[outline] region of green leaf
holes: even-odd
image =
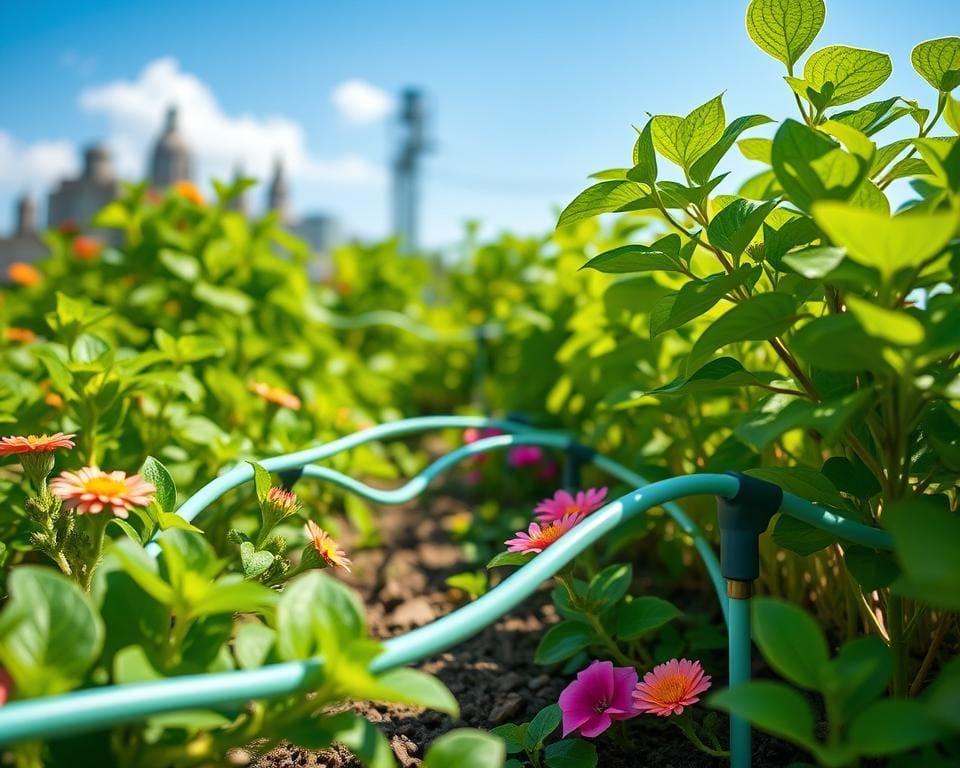
[[[171,475],[164,465],[150,455],[144,462],[140,470],[141,476],[147,481],[153,484],[156,488],[154,499],[161,511],[171,513],[175,511],[177,494],[175,484]]]
[[[671,271],[678,272],[683,270],[683,266],[679,260],[680,240],[678,235],[670,234],[650,245],[633,244],[625,245],[597,255],[579,269],[594,269],[601,272],[614,274],[653,271]]]
[[[668,115],[655,115],[650,122],[653,145],[659,153],[687,171],[700,158],[724,135],[725,119],[721,94],[695,109],[684,118]]]
[[[925,694],[926,703],[930,713],[936,720],[955,732],[960,731],[960,657],[957,657],[945,664],[940,674]]]
[[[656,181],[658,172],[655,152],[651,133],[652,127],[652,119],[648,121],[640,132],[634,147],[633,156],[634,167],[629,172],[629,178],[644,183],[652,188]]]
[[[919,269],[928,259],[939,254],[950,240],[956,228],[956,217],[950,213],[903,213],[893,217],[836,202],[823,202],[815,205],[813,215],[817,224],[835,244],[846,248],[850,258],[866,266],[876,268],[887,281],[901,270],[908,268]]]
[[[630,586],[633,576],[633,567],[629,564],[616,563],[607,567],[594,576],[590,583],[587,594],[587,599],[591,604],[604,607],[617,603],[624,597]]]
[[[256,579],[272,567],[275,561],[275,557],[274,553],[266,550],[256,550],[253,542],[247,541],[242,541],[239,548],[244,577],[248,579]]]
[[[746,371],[738,360],[730,357],[720,357],[709,362],[688,376],[680,376],[671,382],[656,389],[645,392],[633,393],[634,399],[645,396],[663,396],[688,394],[747,386],[766,386],[777,376],[771,373],[755,373]]]
[[[653,596],[642,596],[622,605],[617,612],[617,626],[616,635],[622,640],[633,640],[663,626],[674,619],[682,615],[681,611],[670,602]]]
[[[844,644],[837,655],[830,663],[824,693],[833,700],[837,707],[836,717],[846,723],[885,691],[894,671],[891,651],[877,635],[855,638]]]
[[[835,270],[843,261],[846,256],[846,249],[829,246],[815,246],[786,254],[782,260],[784,264],[794,270],[799,274],[809,279],[820,279],[825,277]]]
[[[882,345],[876,340],[866,334],[851,313],[818,317],[795,332],[792,337],[792,349],[800,357],[815,367],[825,371],[852,372],[890,370],[883,356]]]
[[[596,747],[589,742],[579,739],[565,739],[546,746],[544,753],[544,757],[547,768],[596,768],[598,761]]]
[[[834,398],[817,403],[787,394],[774,394],[756,406],[736,426],[734,432],[741,440],[759,449],[764,448],[785,432],[800,428],[815,429],[827,440],[832,440],[867,406],[872,395],[870,390],[861,390],[838,398]]]
[[[893,505],[884,512],[883,523],[893,535],[896,557],[904,574],[894,585],[895,590],[949,610],[960,610],[960,570],[956,567],[960,559],[960,517],[923,498],[916,498]]]
[[[256,462],[252,461],[248,461],[254,471],[254,478],[256,493],[258,500],[261,505],[266,501],[269,491],[273,484],[271,475],[263,466]]]
[[[844,299],[848,309],[852,313],[866,333],[873,337],[898,346],[915,346],[924,342],[925,332],[922,323],[906,311],[886,309],[849,293]]]
[[[759,48],[786,65],[789,71],[815,39],[823,24],[826,14],[824,0],[752,0],[747,10],[746,25],[749,36]]]
[[[816,91],[821,91],[827,83],[832,84],[833,90],[828,102],[831,106],[849,103],[869,94],[885,82],[892,72],[892,64],[888,55],[878,52],[839,45],[824,48],[812,54],[807,60],[804,67],[804,78]]]
[[[355,650],[366,635],[366,625],[363,609],[356,595],[341,583],[318,571],[312,571],[295,578],[289,582],[281,595],[277,611],[278,653],[284,661],[304,660],[323,654],[329,667],[334,667],[338,658]]]
[[[936,741],[943,735],[941,728],[927,713],[921,702],[901,699],[886,699],[875,702],[860,712],[850,725],[849,740],[860,754],[879,757],[901,752]]]
[[[738,198],[722,209],[711,221],[707,229],[708,240],[715,246],[738,258],[752,241],[767,215],[778,205],[777,199],[764,202],[749,201],[742,198]]]
[[[697,161],[690,167],[690,176],[693,181],[701,184],[706,183],[720,161],[740,135],[751,128],[772,122],[770,118],[763,115],[749,115],[737,118],[728,125],[718,141]]]
[[[157,522],[161,531],[168,530],[172,528],[180,529],[202,534],[203,531],[190,523],[184,518],[173,512],[157,512]]]
[[[767,467],[746,470],[745,474],[780,486],[783,490],[798,496],[813,503],[840,509],[845,507],[844,501],[832,483],[820,472],[812,467],[798,466],[791,467]]]
[[[544,666],[554,664],[567,659],[588,647],[595,640],[591,628],[581,623],[572,621],[564,621],[551,627],[543,636],[536,650],[534,660],[536,664]]]
[[[650,186],[630,181],[615,181],[604,181],[589,187],[578,195],[562,212],[557,223],[558,228],[608,212],[623,212],[647,209],[655,207],[650,195]]]
[[[926,41],[916,45],[911,54],[911,61],[916,71],[933,87],[939,91],[948,93],[960,84],[960,37],[953,36]]]
[[[336,723],[330,742],[337,742],[346,746],[369,768],[395,768],[396,764],[393,752],[384,735],[369,721],[351,712],[342,712],[329,718],[328,722]]]
[[[249,581],[227,581],[226,578],[237,578],[236,574],[232,577],[227,577],[209,586],[205,591],[202,597],[194,602],[189,613],[192,618],[225,613],[229,614],[260,611],[275,604],[277,597],[276,593],[258,583]]]
[[[192,283],[200,277],[201,269],[199,261],[191,255],[166,248],[161,248],[158,254],[158,261],[175,276],[187,283]]]
[[[772,535],[774,543],[783,548],[804,556],[810,555],[821,550],[837,541],[836,537],[828,531],[823,530],[788,515],[779,515],[776,521]]]
[[[882,489],[879,482],[870,471],[859,459],[855,462],[843,456],[835,456],[826,460],[821,469],[822,473],[833,485],[837,490],[865,501],[880,493]]]
[[[490,733],[503,740],[505,745],[507,754],[514,754],[524,751],[523,743],[528,724],[524,724],[520,725],[512,723],[508,723],[491,729]]]
[[[502,768],[505,758],[505,750],[503,742],[497,737],[477,730],[459,729],[450,732],[436,739],[428,748],[422,768]]]
[[[276,642],[277,636],[276,631],[258,621],[248,621],[239,625],[233,644],[233,652],[238,664],[241,669],[253,669],[258,668],[266,664]]]
[[[175,593],[171,585],[159,575],[157,561],[149,556],[142,547],[127,539],[117,541],[110,547],[109,552],[120,564],[126,574],[137,583],[140,588],[158,602],[164,605],[172,606],[176,598]]]
[[[7,582],[10,597],[0,615],[0,665],[13,677],[18,694],[24,697],[48,696],[67,691],[79,685],[97,659],[104,642],[104,627],[88,596],[72,581],[53,570],[38,566],[22,565],[11,570]]]
[[[486,567],[489,569],[497,567],[508,566],[524,565],[532,560],[535,555],[531,553],[521,552],[501,552],[494,556],[488,563]]]
[[[562,719],[562,712],[559,704],[552,704],[543,708],[530,722],[525,733],[523,743],[526,750],[531,752],[541,748],[544,741],[557,729]]]
[[[413,706],[424,707],[450,715],[455,720],[460,718],[459,705],[450,690],[436,677],[416,669],[401,667],[376,676],[374,685],[360,692],[355,690],[351,692],[354,696],[360,695],[371,700],[384,702],[408,704]]]
[[[747,159],[758,161],[771,165],[772,139],[764,138],[747,138],[737,142],[743,156]]]
[[[772,292],[758,294],[736,305],[706,328],[693,345],[685,364],[687,370],[695,370],[716,350],[732,342],[769,339],[779,335],[792,326],[796,317],[796,303],[792,297],[783,293]]]
[[[753,629],[754,639],[770,666],[780,675],[794,684],[809,690],[819,690],[823,682],[829,658],[827,643],[823,633],[814,619],[801,609],[785,601],[768,598],[758,598],[753,601]]]
[[[900,575],[900,570],[889,554],[864,547],[849,544],[844,550],[844,562],[849,572],[863,588],[865,592],[870,592],[887,587]]]
[[[788,119],[783,122],[774,138],[771,155],[772,165],[777,179],[786,194],[801,210],[808,210],[815,201],[828,199],[845,200],[851,197],[868,173],[871,163],[858,155],[845,151],[840,144],[825,134],[796,121]]]
[[[650,332],[652,337],[681,326],[695,319],[710,309],[730,291],[743,286],[753,287],[762,271],[760,266],[745,266],[731,273],[721,273],[697,280],[688,281],[677,293],[667,295],[655,304],[651,311],[650,320]]]
[[[215,285],[201,281],[193,284],[192,294],[197,300],[230,313],[238,315],[244,315],[250,312],[254,305],[254,301],[249,295],[238,289],[230,286]]]
[[[709,705],[744,718],[760,729],[811,750],[816,746],[813,716],[808,703],[799,693],[783,684],[765,681],[755,681],[718,692],[708,699]]]

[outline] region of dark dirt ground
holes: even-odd
[[[545,588],[517,610],[467,642],[421,665],[422,669],[438,676],[451,690],[461,705],[461,720],[455,722],[445,715],[403,705],[359,704],[353,708],[384,730],[402,767],[420,766],[427,744],[453,727],[467,726],[488,729],[507,722],[526,722],[544,706],[555,702],[570,678],[548,673],[533,663],[534,651],[544,630],[558,619]],[[455,609],[464,597],[451,592],[443,579],[464,569],[461,549],[446,532],[451,517],[465,509],[463,502],[444,496],[434,496],[412,506],[378,509],[378,526],[388,547],[354,552],[353,574],[339,574],[360,593],[367,607],[372,634],[384,639],[425,624]],[[713,768],[727,763],[700,753],[675,729],[659,719],[647,718],[644,729],[638,729],[637,749],[628,754],[624,749],[601,738],[597,742],[600,768]],[[347,750],[335,749],[314,752],[285,745],[260,758],[244,752],[232,756],[234,764],[266,768],[361,768]],[[783,768],[795,761],[803,761],[804,755],[793,747],[755,733],[754,760],[755,768]]]

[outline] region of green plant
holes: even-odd
[[[590,743],[581,739],[572,738],[559,740],[546,744],[547,740],[561,724],[561,708],[554,704],[544,708],[528,723],[517,724],[509,723],[493,729],[492,734],[503,740],[508,755],[521,755],[510,759],[505,763],[505,768],[519,768],[528,765],[538,768],[595,768],[597,761],[596,748]]]

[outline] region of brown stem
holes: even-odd
[[[951,623],[951,617],[947,615],[941,615],[940,622],[937,626],[932,639],[931,644],[923,660],[916,676],[909,689],[909,694],[912,698],[919,693],[924,683],[937,654],[949,624]]]

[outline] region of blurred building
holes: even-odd
[[[61,180],[49,194],[46,215],[48,228],[76,227],[87,228],[94,215],[120,195],[122,182],[114,173],[109,149],[100,144],[93,144],[84,151],[83,166],[79,176]],[[293,215],[291,205],[292,198],[283,161],[277,158],[267,189],[266,210],[276,212],[285,226],[308,243],[315,255],[310,266],[310,275],[316,279],[326,278],[332,270],[330,253],[339,236],[339,227],[333,217],[323,213],[309,213],[298,221]],[[162,129],[148,156],[148,179],[154,188],[162,190],[178,182],[192,180],[194,168],[192,153],[179,127],[179,114],[176,107],[170,107],[166,113]],[[7,265],[14,261],[35,262],[47,252],[37,232],[37,210],[33,200],[25,195],[18,200],[15,231],[9,236],[0,239],[0,281],[5,278]],[[233,210],[249,215],[245,195],[240,195],[230,205]],[[122,233],[111,231],[97,233],[107,242],[117,242]],[[236,177],[243,177],[239,165],[235,172]]]
[[[423,93],[414,87],[403,90],[397,126],[397,148],[393,163],[393,226],[395,236],[399,238],[401,250],[409,253],[417,251],[419,246],[418,237],[421,164],[423,155],[431,148],[426,136],[427,114]]]
[[[178,111],[175,106],[167,109],[164,126],[152,152],[149,171],[149,178],[154,188],[165,189],[178,182],[192,180],[192,160],[189,148],[178,128]]]
[[[30,195],[24,194],[17,201],[15,207],[15,229],[10,236],[0,238],[0,280],[6,279],[8,266],[15,262],[34,263],[44,256],[46,249],[39,236],[37,228],[37,216],[35,203]]]
[[[62,180],[49,196],[47,212],[47,224],[49,228],[55,228],[70,224],[81,226],[86,225],[95,214],[105,206],[117,198],[120,192],[120,182],[113,173],[111,157],[108,149],[101,144],[94,144],[84,151],[83,169],[77,178]]]

